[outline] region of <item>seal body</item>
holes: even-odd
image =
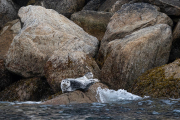
[[[93,83],[98,82],[100,81],[97,79],[93,79],[93,74],[90,72],[89,72],[87,73],[82,77],[74,79],[73,78],[69,78],[62,80],[61,85],[61,89],[63,93],[67,92],[76,91],[74,90],[79,90],[86,91]]]

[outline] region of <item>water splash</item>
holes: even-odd
[[[117,90],[117,91],[109,89],[103,89],[100,87],[97,88],[97,93],[96,97],[98,101],[98,102],[103,103],[116,102],[124,100],[138,100],[143,99],[142,97],[135,95],[126,91],[127,90],[121,89]]]

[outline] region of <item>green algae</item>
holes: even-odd
[[[178,78],[174,78],[174,75],[167,77],[166,78],[165,73],[164,66],[162,66],[150,70],[143,74],[137,79],[136,78],[135,83],[132,91],[131,92],[135,94],[143,96],[146,95],[150,96],[154,98],[166,97],[171,98],[179,98],[180,96],[180,79]]]

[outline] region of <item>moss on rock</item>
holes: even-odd
[[[135,94],[143,96],[146,95],[150,96],[154,98],[166,97],[171,98],[179,98],[180,96],[180,78],[177,77],[178,72],[180,72],[180,71],[177,71],[177,67],[179,66],[180,60],[178,60],[173,63],[159,67],[152,69],[148,71],[142,75],[137,79],[135,80],[135,84],[132,91],[131,92]],[[173,72],[171,71],[170,67],[172,68]]]

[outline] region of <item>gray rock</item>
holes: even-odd
[[[13,0],[0,0],[0,29],[8,22],[13,20],[17,18],[17,14],[18,8],[12,1]]]
[[[38,4],[48,9],[52,9],[58,12],[58,13],[63,15],[69,18],[70,18],[71,14],[75,13],[75,12],[79,11],[83,8],[85,4],[85,0],[37,0],[35,4]]]
[[[29,5],[20,9],[18,14],[21,19],[22,24],[23,22],[23,27],[18,35],[14,38],[12,43],[7,54],[6,64],[6,68],[11,71],[22,76],[27,77],[40,76],[44,76],[44,67],[48,59],[52,56],[53,52],[59,49],[69,51],[73,50],[76,51],[82,51],[87,54],[93,57],[96,55],[98,47],[99,41],[94,37],[87,34],[84,30],[74,23],[62,15],[59,14],[55,11],[51,9],[46,9],[40,6],[33,6]]]
[[[111,20],[108,25],[104,36],[101,42],[100,51],[99,49],[98,58],[99,63],[103,64],[104,61],[107,55],[107,44],[111,41],[115,39],[119,39],[123,38],[127,35],[131,34],[133,32],[143,28],[157,24],[167,24],[171,26],[173,25],[173,23],[171,19],[165,14],[158,11],[155,6],[145,3],[135,3],[133,4],[126,4],[122,6],[122,8],[111,17]]]
[[[106,0],[90,0],[83,8],[83,10],[92,10],[97,11],[99,8]]]
[[[122,39],[117,39],[108,43],[108,56],[102,68],[101,77],[101,81],[110,85],[110,88],[115,89],[124,89],[128,90],[131,89],[135,79],[136,79],[143,73],[152,68],[163,65],[167,63],[169,58],[169,54],[171,49],[172,39],[172,34],[171,27],[165,24],[160,24],[153,26],[142,29],[131,34],[127,36]]]
[[[109,23],[110,19],[112,16],[112,14],[108,12],[91,11],[87,10],[82,10],[82,11],[72,14],[71,19],[74,22],[84,29],[86,32],[93,36],[94,36],[100,40],[102,39],[106,30],[107,24]]]

